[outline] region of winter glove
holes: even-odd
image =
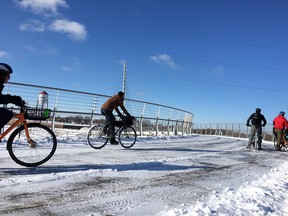
[[[17,106],[23,106],[23,101],[25,105],[25,100],[24,102],[20,96],[11,96],[11,100],[10,98],[11,101],[9,101]]]
[[[29,104],[26,104],[26,103],[23,99],[22,102],[20,106],[20,107],[24,108]]]

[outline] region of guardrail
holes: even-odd
[[[250,131],[250,127],[247,127],[246,124],[240,123],[215,123],[211,124],[197,124],[193,125],[193,129],[192,132],[196,134],[215,135],[223,136],[227,136],[239,138],[248,138]],[[273,125],[271,124],[267,124],[266,126],[262,128],[263,134],[262,132],[263,140],[269,141],[273,141]]]
[[[110,96],[93,93],[69,90],[44,86],[39,86],[35,85],[9,82],[4,87],[3,94],[19,95],[32,107],[39,106],[39,93],[44,91],[48,93],[48,108],[52,110],[52,118],[48,120],[54,130],[55,127],[72,127],[77,128],[84,127],[88,127],[96,123],[102,123],[105,119],[103,115],[101,115],[100,110],[102,105]],[[129,99],[125,99],[125,106],[131,115],[135,116],[137,120],[135,127],[136,131],[140,136],[145,135],[159,135],[163,134],[168,135],[177,135],[192,134],[192,122],[194,114],[190,112],[172,107],[159,104],[136,100]],[[71,116],[80,116],[78,117],[84,121],[79,123],[71,122]],[[8,108],[15,109],[10,103]],[[63,121],[66,117],[67,121],[63,123]]]

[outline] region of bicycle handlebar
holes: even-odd
[[[26,111],[27,109],[27,108],[26,104],[24,104],[20,106],[20,112],[22,113]]]

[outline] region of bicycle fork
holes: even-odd
[[[33,140],[31,139],[28,128],[26,120],[25,122],[24,120],[23,124],[25,131],[26,136],[28,144],[31,148],[35,148],[37,145],[37,143]]]

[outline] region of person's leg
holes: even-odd
[[[281,129],[280,129],[275,129],[275,131],[277,135],[277,147],[278,151],[280,149],[282,134],[283,136],[282,131]]]
[[[4,108],[0,108],[0,130],[11,120],[13,116],[13,112]]]
[[[101,109],[101,112],[104,116],[105,114],[105,117],[109,125],[109,132],[108,136],[109,134],[110,143],[113,144],[118,144],[118,143],[115,139],[115,117],[112,112],[105,109]]]

